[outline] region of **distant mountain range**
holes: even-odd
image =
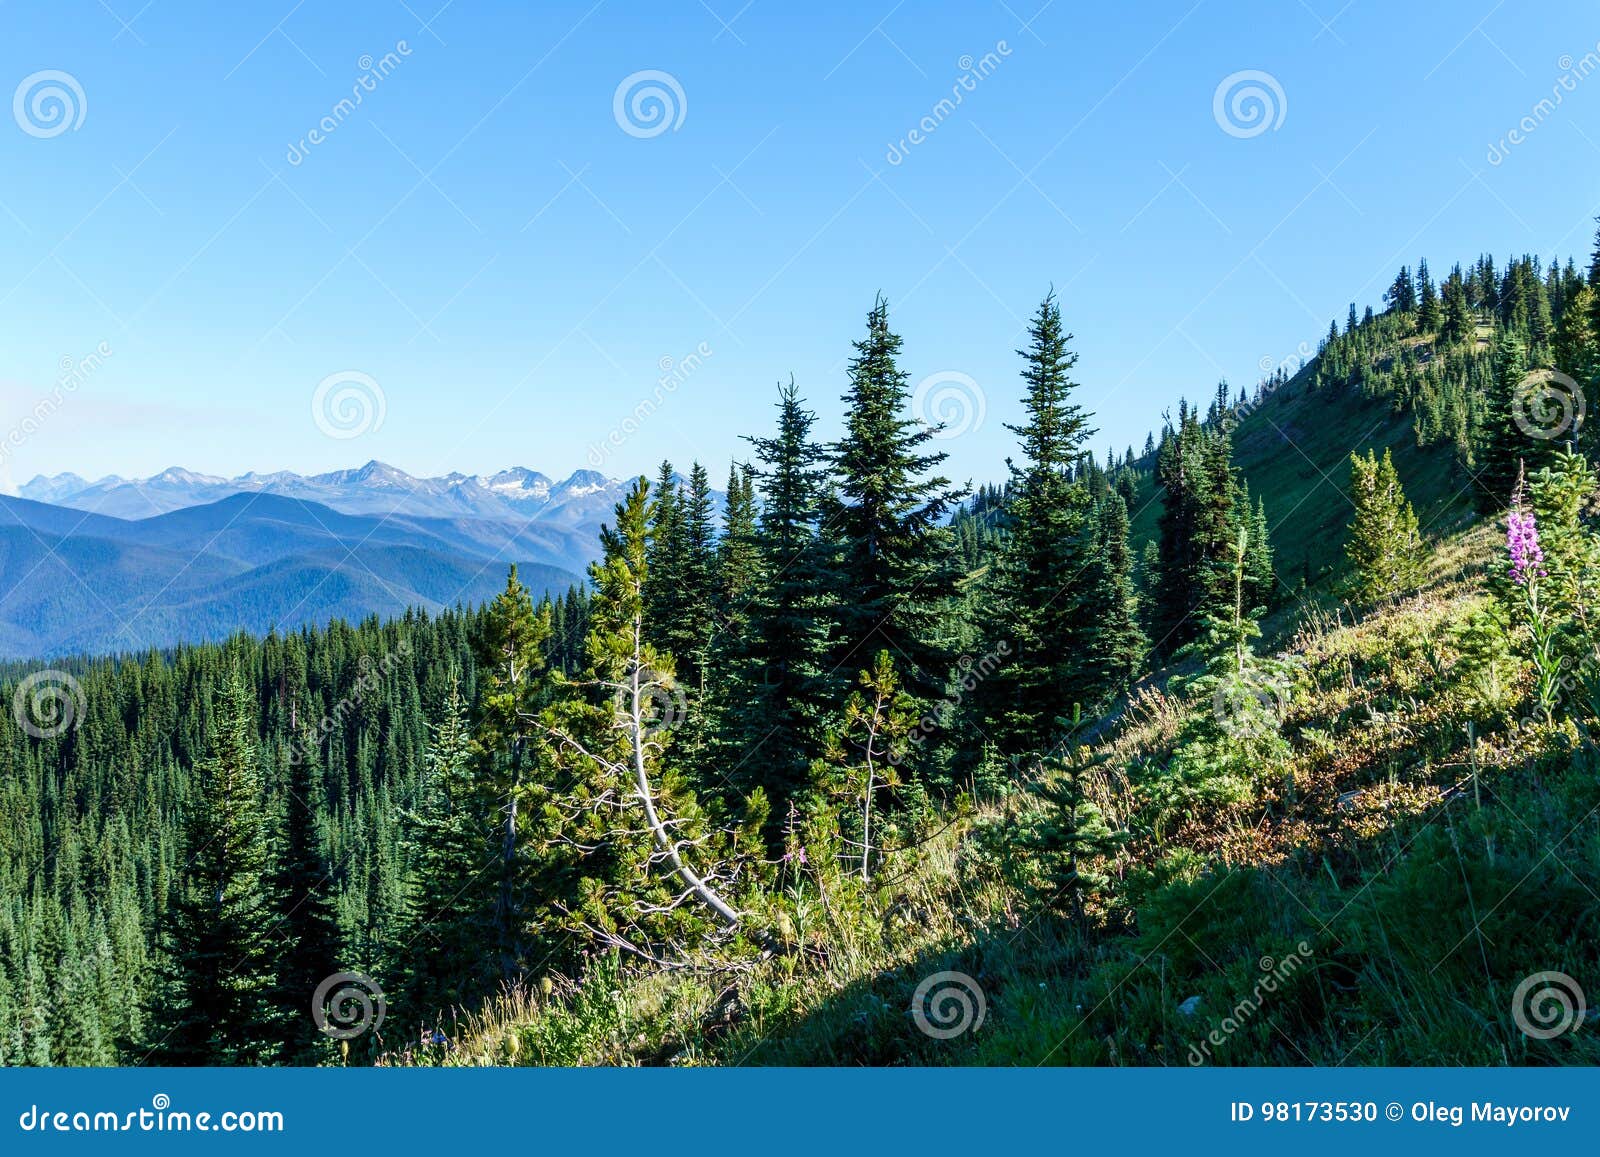
[[[18,490],[19,497],[122,518],[141,519],[186,507],[215,502],[236,494],[270,494],[310,500],[350,514],[402,514],[429,517],[525,520],[532,516],[548,518],[562,510],[568,524],[595,523],[609,515],[625,484],[590,470],[579,470],[561,483],[521,466],[490,475],[453,474],[423,479],[376,460],[358,468],[307,476],[291,472],[247,473],[230,479],[173,467],[149,478],[127,479],[112,475],[90,482],[71,472],[34,478]]]
[[[314,623],[483,602],[502,587],[511,562],[533,593],[560,592],[579,579],[597,551],[599,530],[628,484],[584,469],[559,483],[522,467],[487,476],[416,478],[381,462],[307,478],[288,472],[221,478],[174,468],[147,479],[104,478],[91,483],[74,474],[35,477],[14,497],[0,497],[0,657],[23,658],[133,650]]]

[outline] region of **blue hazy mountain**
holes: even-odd
[[[219,638],[239,630],[295,629],[303,624],[399,613],[410,607],[438,608],[483,602],[503,586],[507,566],[514,562],[533,593],[562,592],[579,577],[593,552],[598,526],[611,509],[549,511],[559,517],[492,518],[483,513],[445,517],[404,513],[350,513],[316,502],[256,489],[142,518],[129,518],[21,498],[0,497],[0,657],[39,657],[81,652],[113,652]]]
[[[247,473],[230,479],[174,467],[147,478],[127,479],[112,475],[92,482],[72,473],[36,477],[17,490],[20,497],[117,517],[142,519],[181,508],[212,503],[235,494],[269,494],[308,500],[351,514],[393,514],[498,520],[538,518],[597,525],[611,510],[627,483],[590,470],[579,470],[560,483],[523,466],[488,475],[451,474],[424,479],[374,459],[361,467],[306,476],[291,472]]]

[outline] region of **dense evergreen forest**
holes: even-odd
[[[815,435],[816,388],[780,387],[770,428],[736,451],[719,520],[706,466],[637,481],[605,531],[587,587],[536,603],[512,571],[500,596],[480,607],[61,664],[44,682],[27,666],[7,671],[0,760],[0,1063],[33,1065],[366,1063],[449,1058],[472,1023],[583,1002],[591,978],[607,989],[645,978],[774,974],[772,985],[859,957],[884,921],[938,923],[921,907],[883,900],[909,874],[1000,880],[1077,947],[1059,951],[1060,970],[1089,977],[1113,944],[1159,928],[1169,897],[1219,866],[1293,858],[1217,821],[1269,795],[1283,817],[1316,789],[1277,772],[1315,745],[1332,762],[1348,702],[1313,716],[1290,642],[1331,613],[1367,623],[1424,589],[1446,537],[1428,512],[1466,494],[1480,527],[1509,531],[1472,580],[1483,602],[1461,634],[1459,683],[1494,681],[1493,705],[1455,706],[1451,729],[1512,735],[1522,719],[1561,737],[1568,763],[1587,751],[1600,698],[1593,605],[1595,481],[1581,399],[1600,380],[1600,249],[1589,269],[1532,258],[1400,271],[1382,305],[1332,325],[1314,358],[1274,369],[1250,392],[1221,384],[1203,408],[1183,401],[1137,451],[1097,453],[1095,419],[1080,403],[1071,334],[1053,295],[1037,305],[1019,358],[1021,410],[1009,475],[970,493],[942,476],[941,430],[910,419],[907,360],[884,300],[873,303],[850,363],[838,442]],[[1239,431],[1292,400],[1297,407],[1385,407],[1410,445],[1341,448],[1339,566],[1325,571],[1282,549],[1297,513],[1239,467]],[[326,982],[345,973],[383,996],[384,1023],[350,1037],[324,1029],[347,1013]],[[742,1031],[756,996],[718,983],[706,1038]],[[1419,520],[1407,465],[1419,451],[1448,481]],[[1166,1063],[1116,1051],[1116,1030],[1095,1030],[1087,1060]],[[832,1047],[786,1054],[790,1061],[893,1058]],[[954,828],[970,835],[957,866],[937,853]],[[1162,732],[1148,750],[1116,746],[1141,726]],[[1298,818],[1285,843],[1312,847],[1320,836]],[[1456,766],[1412,735],[1424,763]]]

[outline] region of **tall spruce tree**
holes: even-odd
[[[1024,423],[1007,427],[1018,435],[1023,465],[1013,465],[1004,518],[1005,537],[983,601],[984,649],[995,654],[1004,646],[1008,657],[976,691],[981,731],[1014,763],[1029,762],[1054,746],[1057,718],[1071,711],[1071,704],[1100,697],[1096,673],[1085,660],[1086,617],[1083,604],[1093,579],[1086,532],[1089,498],[1086,487],[1069,476],[1092,432],[1088,416],[1072,399],[1077,386],[1070,375],[1077,358],[1061,320],[1059,305],[1052,291],[1041,303],[1029,324],[1029,345],[1018,353],[1024,360]]]
[[[711,647],[724,607],[721,596],[717,563],[717,536],[714,520],[714,505],[708,474],[701,463],[693,462],[688,487],[680,502],[682,530],[681,622],[659,625],[677,661],[679,680],[699,693],[704,694]]]
[[[1133,560],[1129,540],[1129,519],[1126,505],[1121,495],[1113,491],[1095,509],[1091,533],[1093,563],[1083,609],[1088,686],[1095,688],[1097,706],[1126,690],[1141,669],[1148,642],[1139,624],[1139,605],[1133,579]]]
[[[685,511],[687,503],[670,460],[660,464],[649,511],[648,552],[650,571],[644,594],[647,611],[646,621],[652,644],[676,653],[692,647],[689,612],[691,587]]]
[[[335,900],[337,882],[326,855],[321,830],[325,791],[314,745],[307,744],[295,749],[290,761],[285,797],[282,802],[282,832],[269,887],[278,907],[272,932],[282,940],[277,972],[277,1003],[284,1030],[284,1057],[290,1064],[313,1064],[326,1057],[329,1043],[308,1014],[312,998],[322,980],[341,970],[342,945]]]
[[[908,376],[898,365],[902,339],[889,328],[888,305],[880,296],[869,313],[866,336],[854,343],[844,436],[830,452],[837,490],[827,521],[840,548],[835,603],[838,624],[832,661],[839,671],[852,673],[868,667],[877,651],[887,648],[901,667],[905,688],[914,696],[926,700],[940,694],[950,666],[951,648],[941,635],[943,612],[954,595],[957,572],[952,541],[943,523],[962,493],[935,472],[948,455],[927,450],[938,431],[908,416]]]
[[[777,825],[806,784],[812,761],[820,754],[822,716],[833,700],[832,689],[843,682],[830,679],[828,635],[833,613],[831,594],[840,584],[832,566],[831,542],[820,533],[819,522],[827,491],[826,451],[811,438],[815,415],[806,409],[792,380],[779,389],[777,431],[772,437],[752,438],[762,499],[756,543],[760,563],[748,607],[747,643],[738,657],[725,731],[733,759],[731,780],[744,793],[762,787],[772,804],[772,824]],[[768,838],[781,839],[781,833],[773,829]]]
[[[527,950],[528,865],[525,860],[528,827],[535,819],[524,808],[524,797],[537,786],[532,782],[537,760],[536,714],[544,696],[544,650],[550,634],[549,614],[536,612],[528,590],[522,585],[513,564],[505,588],[483,612],[474,642],[480,692],[479,717],[475,746],[489,780],[499,816],[497,883],[493,936],[501,974],[510,978],[522,968]]]
[[[170,963],[160,1005],[152,1010],[151,1023],[161,1035],[151,1043],[151,1058],[170,1065],[262,1065],[279,1059],[283,1037],[280,1013],[272,1001],[278,945],[271,932],[273,916],[270,893],[262,887],[270,862],[250,691],[236,667],[223,685],[211,742],[211,753],[196,769],[200,787],[186,818],[181,890],[168,916],[167,953]]]
[[[1370,602],[1413,590],[1420,583],[1424,553],[1417,517],[1411,503],[1406,499],[1388,448],[1380,461],[1372,450],[1364,456],[1351,454],[1351,497],[1355,509],[1345,553],[1353,571],[1347,587],[1352,598],[1360,602]]]
[[[404,963],[402,1007],[411,1024],[429,1031],[448,1010],[472,1007],[492,992],[499,975],[492,957],[486,959],[485,946],[495,941],[496,874],[487,870],[504,851],[498,844],[494,805],[480,776],[458,674],[453,673],[442,719],[433,729],[414,807],[402,813],[411,876],[405,902],[402,941],[395,956]]]

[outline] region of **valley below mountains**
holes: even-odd
[[[311,625],[483,602],[504,585],[506,566],[517,563],[522,580],[533,592],[558,594],[579,581],[625,483],[583,469],[558,482],[524,467],[493,474],[418,478],[381,462],[309,477],[286,472],[223,478],[175,468],[146,479],[106,477],[92,483],[74,474],[36,477],[0,504],[0,657],[30,659],[85,653],[116,653],[219,639],[240,630],[256,634]]]

